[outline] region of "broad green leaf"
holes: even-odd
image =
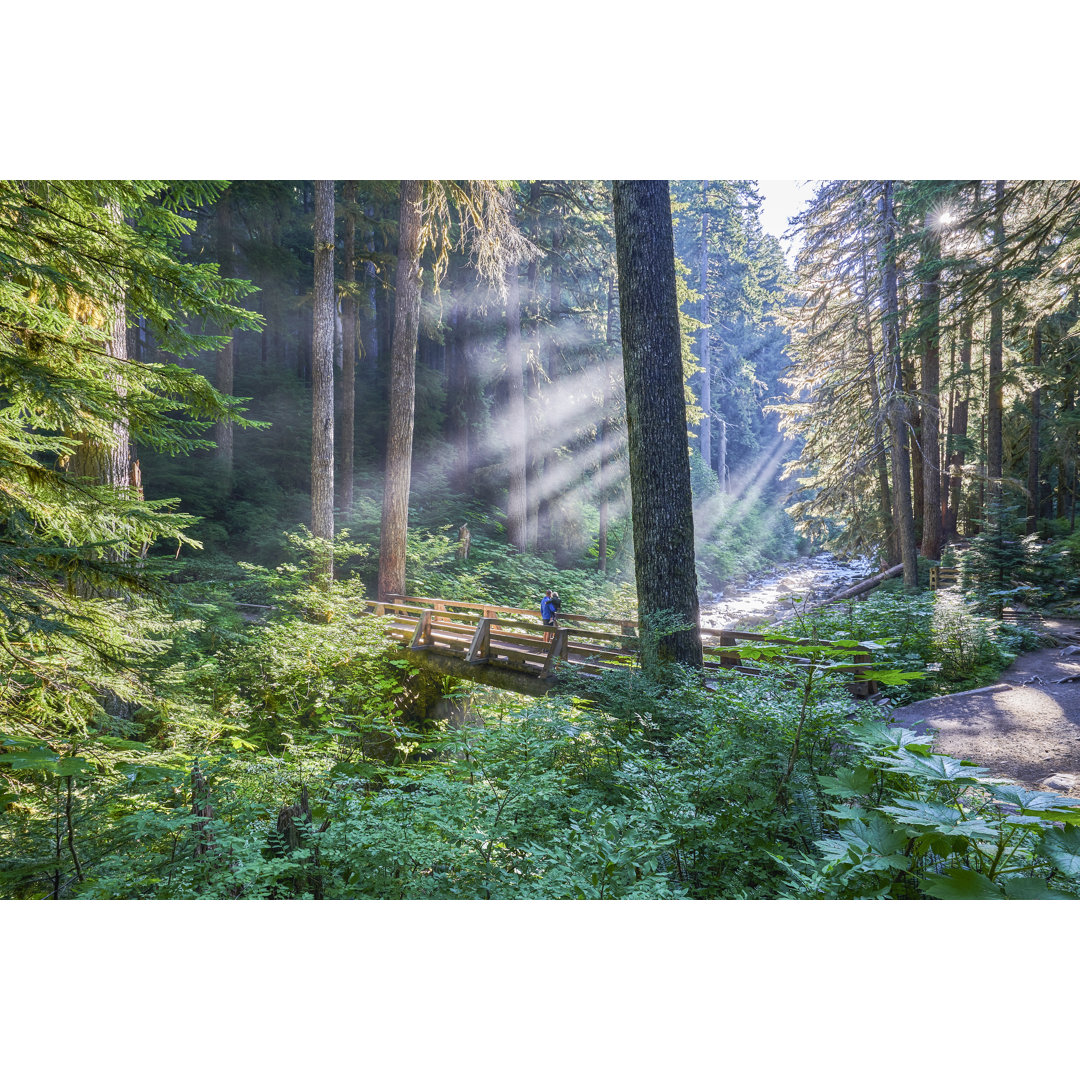
[[[78,776],[92,773],[96,770],[91,763],[80,757],[60,757],[46,749],[42,748],[37,750],[0,756],[0,767],[7,767],[15,771],[41,771],[56,776]]]
[[[60,759],[50,771],[56,776],[80,776],[90,774],[96,771],[92,763],[80,757],[65,757]]]
[[[951,782],[961,780],[973,781],[979,783],[998,783],[997,779],[986,776],[989,770],[985,767],[968,765],[957,759],[943,755],[931,754],[925,756],[913,754],[905,749],[899,749],[892,758],[879,757],[875,759],[881,761],[889,771],[938,782]]]
[[[1080,799],[1070,797],[1051,792],[1032,791],[1017,785],[996,785],[990,788],[990,792],[995,798],[1028,811],[1063,810],[1070,806],[1080,807]]]
[[[998,832],[990,825],[979,818],[964,820],[959,809],[942,803],[932,803],[898,798],[895,804],[880,807],[881,811],[888,814],[900,823],[931,829],[943,835],[952,836],[964,836],[989,839],[995,838]]]
[[[0,755],[0,768],[6,767],[16,771],[20,771],[33,769],[48,770],[58,761],[58,755],[46,748],[37,747],[19,752]]]
[[[146,752],[151,752],[152,748],[148,745],[141,742],[126,740],[120,738],[108,736],[95,736],[94,741],[95,745],[100,745],[109,749],[128,750],[132,750]]]
[[[1072,899],[1076,898],[1059,890],[1052,890],[1042,878],[1023,878],[1017,877],[1004,880],[1004,891],[1007,898],[1013,900],[1049,900]]]
[[[887,686],[897,686],[906,684],[926,677],[926,672],[913,672],[894,669],[886,670],[873,670],[866,673],[866,678]]]
[[[1004,898],[1004,893],[995,883],[985,876],[967,868],[951,868],[944,875],[934,874],[927,875],[927,883],[922,887],[925,893],[934,898],[944,900],[998,900]]]
[[[1080,810],[1069,812],[1064,812],[1045,810],[1037,813],[1040,818],[1048,822],[1067,824],[1080,826]]]
[[[873,775],[872,771],[861,764],[854,769],[839,769],[834,776],[820,775],[818,779],[822,789],[826,794],[838,798],[847,799],[864,796],[870,793],[874,785]]]
[[[1063,829],[1048,830],[1042,837],[1039,853],[1048,859],[1055,868],[1071,878],[1080,878],[1080,829],[1073,825],[1065,825]]]
[[[891,822],[880,814],[876,813],[867,818],[854,821],[840,829],[840,834],[842,838],[861,842],[876,852],[883,855],[892,854],[900,850],[906,845],[907,837],[904,831],[896,829]]]

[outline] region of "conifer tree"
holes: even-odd
[[[190,323],[255,328],[259,320],[237,304],[250,288],[243,282],[221,280],[215,266],[184,263],[175,239],[192,231],[189,210],[216,197],[221,185],[188,183],[0,181],[0,350],[0,513],[5,541],[0,547],[0,630],[5,666],[0,671],[0,735],[46,746],[53,757],[71,752],[72,740],[89,738],[104,692],[111,690],[128,699],[131,690],[120,666],[138,646],[139,626],[130,607],[133,598],[150,592],[153,583],[136,555],[161,537],[182,541],[192,518],[175,512],[175,501],[142,501],[131,474],[129,441],[172,454],[213,445],[200,435],[216,422],[241,422],[234,405],[194,371],[172,364],[135,362],[124,353],[124,320],[143,320],[161,348],[182,356],[222,345],[222,339],[192,333]]]
[[[401,181],[397,268],[395,282],[394,334],[391,358],[390,407],[381,529],[378,595],[380,599],[405,592],[405,559],[415,402],[415,359],[419,322],[421,291],[420,271],[423,181]]]
[[[333,350],[334,328],[334,183],[331,179],[315,181],[313,334],[312,338],[312,453],[311,457],[312,533],[316,538],[332,542],[334,534],[334,435]],[[324,569],[328,576],[333,574],[332,558]]]
[[[882,329],[887,377],[885,406],[890,426],[893,482],[894,513],[897,524],[905,587],[915,589],[918,583],[914,518],[911,497],[911,472],[907,438],[908,405],[904,395],[901,361],[893,193],[893,181],[887,180],[881,184],[880,211],[881,216],[882,312]]]
[[[684,627],[661,638],[658,643],[646,642],[644,661],[653,666],[668,659],[699,667],[702,663],[687,429],[669,192],[667,181],[614,181],[613,195],[629,450],[636,578],[639,610],[643,624],[656,619],[663,612],[671,612]]]

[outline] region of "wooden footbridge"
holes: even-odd
[[[640,652],[639,624],[635,620],[598,618],[559,612],[557,628],[544,626],[535,610],[488,604],[394,594],[384,602],[366,601],[370,613],[388,618],[387,633],[408,648],[418,664],[458,677],[540,697],[556,687],[561,674],[572,672],[595,676],[617,667],[635,666]],[[706,680],[726,669],[753,675],[768,675],[769,664],[779,661],[805,666],[823,662],[800,650],[810,645],[830,646],[829,665],[852,674],[851,692],[858,697],[870,696],[877,687],[867,676],[871,666],[871,643],[814,642],[741,631],[701,628]]]

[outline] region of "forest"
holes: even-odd
[[[48,181],[0,181],[0,894],[8,899],[737,899],[1069,899],[1080,893],[1080,787],[1053,789],[938,750],[932,733],[894,722],[893,709],[991,685],[1023,653],[1058,645],[1080,604],[1077,462],[1080,443],[1080,181],[818,181],[784,239],[765,230],[757,180]],[[866,582],[838,596],[792,591],[767,620],[717,622],[718,603],[823,558],[864,561]]]

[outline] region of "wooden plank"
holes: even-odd
[[[594,657],[608,660],[612,662],[619,662],[631,659],[636,659],[639,654],[635,652],[613,650],[600,647],[591,648],[586,645],[575,644],[568,641],[567,651],[571,660],[578,658]]]

